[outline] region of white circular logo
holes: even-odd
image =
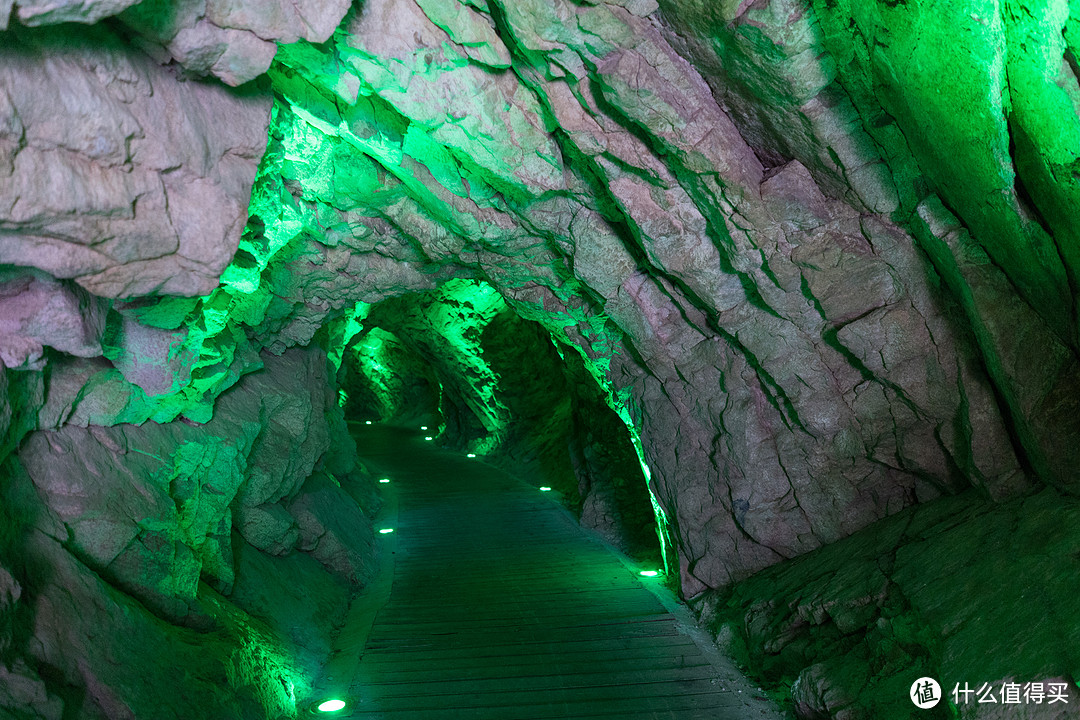
[[[940,701],[942,697],[940,684],[934,679],[929,677],[921,677],[912,684],[909,696],[917,707],[921,709],[927,709],[935,707]]]

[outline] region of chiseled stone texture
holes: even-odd
[[[6,30],[12,21],[28,27],[73,23],[93,24],[103,19],[117,16],[132,31],[138,44],[163,63],[174,62],[193,75],[212,75],[232,86],[244,84],[265,73],[274,58],[277,43],[293,43],[300,39],[320,43],[328,39],[349,9],[351,0],[278,0],[255,2],[231,0],[0,0],[0,31]],[[465,41],[475,42],[477,38],[466,36]]]
[[[907,696],[913,681],[922,675],[936,678],[950,698],[954,687],[993,685],[996,705],[979,704],[974,695],[956,709],[964,720],[1019,718],[1054,720],[1074,714],[1080,694],[1072,677],[1079,662],[1077,625],[1071,619],[1079,610],[1075,587],[1079,579],[1075,562],[1066,561],[1080,550],[1077,500],[1047,488],[1036,494],[994,505],[973,491],[903,511],[875,526],[805,556],[765,570],[725,592],[703,596],[701,606],[725,646],[750,665],[767,686],[790,685],[796,718],[851,720],[907,717],[916,710]],[[1069,703],[1002,705],[1000,695],[1003,682],[1064,682]],[[943,718],[947,712],[944,701],[937,711]]]
[[[747,635],[760,664],[833,601],[832,577],[801,574],[812,559],[878,537],[909,518],[938,518],[931,540],[900,532],[901,554],[926,548],[937,566],[927,575],[908,554],[892,573],[888,548],[852,568],[853,610],[836,621],[872,655],[912,640],[905,626],[877,627],[913,602],[935,631],[982,632],[988,624],[963,615],[969,592],[1024,603],[1014,584],[985,589],[971,573],[1007,558],[1010,545],[978,528],[1045,539],[1055,529],[1039,520],[1047,497],[1075,497],[1080,450],[1080,369],[1076,331],[1077,85],[1080,18],[1063,3],[865,3],[846,0],[503,1],[366,0],[346,15],[349,3],[196,1],[0,3],[0,207],[0,263],[27,269],[4,270],[4,333],[2,383],[0,462],[27,436],[18,455],[47,506],[33,548],[83,593],[46,582],[32,594],[42,608],[39,655],[111,717],[129,712],[97,670],[98,650],[75,638],[129,603],[102,576],[174,622],[204,623],[200,579],[226,593],[241,575],[289,578],[318,562],[347,583],[365,571],[366,549],[337,544],[365,523],[326,518],[352,462],[336,413],[336,397],[295,393],[296,377],[330,385],[316,346],[332,351],[358,307],[461,277],[488,281],[522,317],[540,322],[565,353],[575,353],[608,402],[636,430],[677,556],[684,595],[708,599],[729,591],[753,606],[757,577],[819,591],[820,604],[757,608],[764,629]],[[858,713],[861,679],[878,670],[846,646],[831,659],[798,657],[796,701],[811,715]],[[102,26],[26,27],[115,13],[155,62]],[[1044,580],[1076,553],[1066,541],[1029,556]],[[204,75],[241,85],[268,69],[271,90],[184,79]],[[97,609],[60,633],[55,628],[84,600]],[[251,549],[241,573],[231,563],[233,541]],[[228,678],[258,686],[254,660]],[[1074,645],[1034,621],[1046,646]],[[920,582],[969,580],[927,596]],[[949,509],[973,515],[953,534]],[[280,687],[253,690],[272,709]],[[905,651],[894,662],[910,670],[919,659]],[[76,453],[99,475],[75,472]],[[274,119],[262,161],[272,94]],[[38,697],[32,677],[19,691]]]
[[[951,232],[943,219],[928,231],[911,192],[899,194],[877,147],[862,133],[857,112],[827,94],[829,67],[816,85],[792,86],[801,69],[819,62],[811,30],[793,18],[788,62],[747,45],[743,80],[775,70],[790,87],[774,99],[797,103],[797,111],[748,119],[722,102],[728,98],[677,52],[678,38],[644,7],[506,2],[496,23],[516,72],[479,62],[457,42],[449,20],[407,0],[372,0],[347,22],[331,50],[300,45],[284,49],[270,75],[282,101],[253,207],[261,229],[240,244],[258,266],[279,267],[292,304],[270,303],[253,333],[267,343],[337,316],[351,297],[371,302],[452,275],[486,278],[522,316],[542,322],[557,340],[575,348],[637,426],[659,499],[677,541],[683,592],[692,596],[840,539],[900,510],[975,486],[1001,500],[1047,483],[1072,487],[1062,470],[1076,457],[1076,394],[1064,389],[1076,370],[1075,357],[1052,331],[1036,339],[1056,361],[1021,367],[984,325],[1002,326],[1002,308],[975,298],[950,253],[926,250]],[[781,36],[789,18],[778,6],[745,16]],[[783,118],[817,117],[794,124],[806,133],[783,146]],[[1033,431],[1014,444],[1011,433],[1028,426],[1051,431],[1046,441]],[[1055,408],[1053,424],[1037,419],[1047,406]],[[1012,402],[1017,382],[1033,390]]]
[[[87,28],[9,29],[0,44],[0,263],[35,267],[57,278],[73,279],[96,296],[111,298],[152,294],[201,295],[210,291],[233,256],[244,223],[256,166],[264,151],[270,99],[264,91],[235,92],[214,83],[177,81],[176,75],[98,26]]]
[[[107,717],[221,717],[211,714],[250,701],[263,705],[266,717],[295,714],[276,677],[300,684],[310,681],[327,652],[334,623],[340,621],[350,596],[374,575],[371,491],[361,488],[374,480],[360,473],[328,373],[325,352],[314,346],[265,357],[263,370],[250,374],[217,401],[213,418],[204,425],[188,422],[74,426],[31,432],[22,443],[18,464],[4,466],[3,501],[18,509],[25,527],[17,532],[33,579],[31,592],[24,593],[0,571],[0,619],[6,602],[26,602],[33,627],[19,627],[17,636],[31,638],[31,657],[54,665],[72,685],[88,687],[88,699]],[[128,675],[146,666],[152,678],[172,667],[196,668],[197,633],[207,633],[205,681],[240,692],[239,699],[199,700],[189,716],[167,702],[160,710],[150,706],[153,683]],[[31,679],[11,686],[23,695],[40,693]],[[157,643],[164,643],[180,655],[163,664]],[[307,611],[294,588],[308,586]],[[100,662],[102,656],[115,657],[122,671]],[[302,628],[287,620],[289,612],[305,618]],[[252,516],[270,515],[272,523],[252,523]],[[356,486],[345,494],[335,477]],[[190,702],[195,691],[189,686],[182,695]],[[244,689],[250,681],[270,685]]]

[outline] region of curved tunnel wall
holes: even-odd
[[[681,589],[776,687],[787,687],[804,716],[874,706],[878,683],[897,683],[915,666],[960,674],[968,661],[992,680],[1012,674],[1077,676],[1073,621],[1056,622],[1074,575],[1071,535],[1078,447],[1076,298],[1077,20],[1065,3],[692,2],[635,0],[594,4],[372,0],[361,3],[285,3],[249,13],[243,4],[208,2],[205,11],[155,13],[166,3],[17,3],[0,7],[0,360],[4,363],[0,455],[11,528],[3,555],[4,672],[53,709],[80,703],[84,713],[143,715],[152,671],[119,693],[97,673],[87,628],[135,612],[119,634],[174,638],[181,657],[213,636],[219,660],[204,687],[249,687],[245,702],[271,715],[294,706],[305,662],[256,588],[313,561],[346,586],[363,584],[375,492],[347,448],[331,365],[355,327],[358,307],[459,279],[487,281],[521,317],[538,322],[582,364],[635,434],[679,561]],[[1012,635],[909,633],[914,624],[940,629],[1020,603],[1030,586],[1045,598]],[[956,578],[1009,556],[1039,568],[991,588]],[[257,567],[245,592],[236,547]],[[237,639],[261,622],[264,642],[244,645]],[[350,492],[359,500],[340,518],[331,509]],[[87,623],[55,633],[80,607]],[[997,545],[984,534],[997,526],[1014,545]],[[144,665],[129,646],[121,665]]]
[[[415,429],[423,424],[438,443],[483,457],[528,479],[532,484],[556,489],[585,526],[594,529],[622,550],[654,565],[661,561],[656,517],[630,432],[575,353],[560,352],[543,326],[520,318],[491,286],[479,281],[454,280],[434,290],[401,295],[367,309],[362,328],[349,343],[340,375],[347,398],[344,405],[346,418],[390,423]]]

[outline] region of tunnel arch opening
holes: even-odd
[[[638,562],[651,567],[662,567],[664,561],[653,503],[631,433],[576,352],[563,350],[540,323],[522,318],[493,287],[480,280],[451,279],[435,289],[402,294],[365,307],[359,329],[343,345],[337,381],[341,389],[346,421],[389,424],[414,429],[424,425],[441,446],[475,455],[522,477],[533,486],[553,488],[579,521]]]

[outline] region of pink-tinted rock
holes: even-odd
[[[240,0],[181,0],[177,3],[166,0],[145,0],[120,15],[122,21],[142,36],[142,41],[152,55],[179,63],[187,71],[201,75],[210,74],[233,86],[242,85],[265,73],[274,57],[277,43],[292,43],[302,38],[317,43],[327,40],[344,17],[351,4],[346,0],[286,2],[282,0],[253,3]]]
[[[213,84],[176,81],[175,76],[100,28],[65,34],[52,29],[10,31],[0,51],[0,210],[0,262],[38,268],[58,278],[70,278],[97,296],[126,297],[155,293],[199,295],[209,291],[233,255],[243,225],[255,169],[265,144],[270,97],[259,93],[236,94]],[[49,55],[49,63],[40,63],[41,54]]]
[[[317,473],[309,479],[300,493],[289,504],[288,511],[296,520],[299,530],[298,548],[310,554],[332,573],[347,583],[363,585],[374,576],[375,558],[371,520],[362,513],[354,501],[335,480]]]
[[[43,273],[31,271],[0,270],[0,363],[9,368],[18,369],[41,369],[45,363],[44,354],[46,345],[58,351],[81,357],[95,357],[101,354],[101,336],[103,332],[107,303],[75,287],[57,281]]]

